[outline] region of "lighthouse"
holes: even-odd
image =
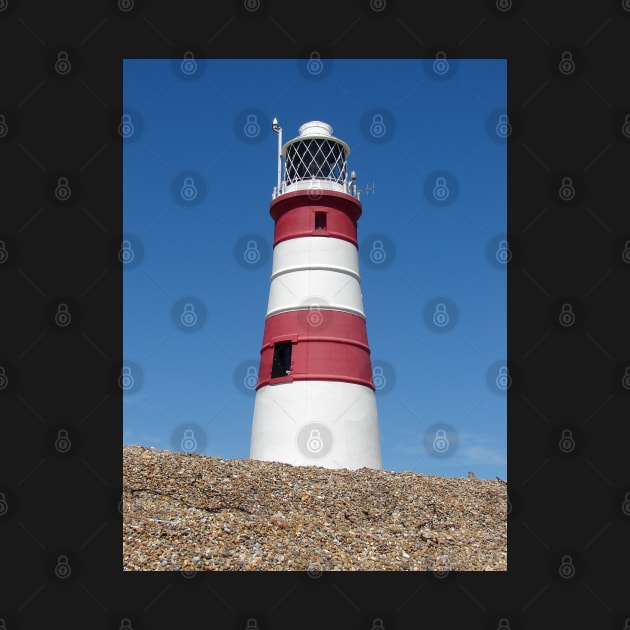
[[[358,263],[357,222],[363,211],[354,171],[348,179],[347,160],[350,150],[348,144],[333,136],[333,128],[324,122],[310,121],[299,127],[297,136],[282,145],[282,129],[274,118],[273,129],[278,135],[278,178],[272,194],[270,214],[275,223],[272,270],[258,374],[252,427],[250,457],[254,459],[333,468],[381,468],[379,426]]]

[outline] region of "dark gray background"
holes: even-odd
[[[470,1],[419,3],[384,0],[298,4],[282,0],[247,0],[222,4],[181,1],[166,7],[140,0],[38,3],[0,0],[0,163],[1,185],[0,328],[0,540],[3,576],[0,592],[0,616],[5,628],[246,628],[251,617],[259,628],[374,628],[374,619],[383,619],[383,628],[623,628],[629,615],[627,568],[630,564],[630,477],[628,455],[630,384],[623,378],[629,366],[630,256],[622,256],[630,237],[627,164],[630,153],[628,62],[630,50],[630,1],[592,2],[584,9],[574,2]],[[117,132],[122,106],[122,58],[181,58],[189,50],[197,57],[308,57],[314,49],[322,57],[434,58],[438,50],[451,59],[497,57],[509,59],[509,242],[514,255],[509,265],[509,365],[513,382],[509,392],[509,569],[507,573],[281,574],[124,574],[121,570],[121,391],[117,384],[122,362],[122,269],[116,256],[122,236],[122,142]],[[54,323],[59,303],[69,304],[70,326]],[[558,316],[568,302],[576,316],[571,326],[560,326]],[[61,176],[73,191],[69,199],[54,194]],[[558,191],[568,176],[575,192],[563,198]],[[71,67],[58,66],[59,52]]]

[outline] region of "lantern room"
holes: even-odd
[[[346,143],[332,135],[334,129],[326,123],[319,121],[311,121],[300,126],[298,130],[299,135],[281,146],[279,157],[284,158],[284,173],[279,188],[274,189],[274,199],[278,194],[314,188],[354,194],[354,177],[348,182],[347,161],[350,149]]]

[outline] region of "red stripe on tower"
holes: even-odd
[[[357,315],[334,310],[309,308],[281,313],[266,319],[257,389],[270,384],[296,380],[322,380],[357,383],[374,389],[365,321]],[[280,366],[275,345],[291,342],[290,356]]]
[[[360,201],[343,193],[338,193],[331,191],[313,193],[310,188],[306,197],[302,191],[287,193],[271,202],[270,213],[275,222],[274,239],[274,247],[279,243],[289,239],[307,236],[323,236],[343,239],[358,247],[357,236],[357,221],[362,211]]]

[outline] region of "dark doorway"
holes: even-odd
[[[272,366],[271,378],[277,378],[287,376],[290,374],[291,362],[292,342],[288,341],[286,342],[279,342],[274,344],[274,352]]]

